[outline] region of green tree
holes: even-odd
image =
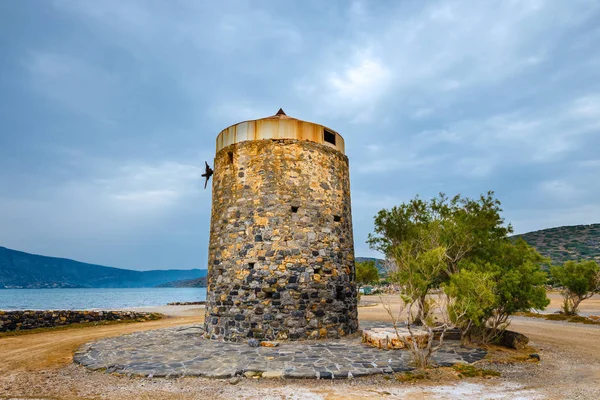
[[[505,226],[501,215],[500,203],[491,191],[475,200],[457,195],[451,198],[442,193],[429,201],[422,200],[418,196],[406,203],[396,206],[389,210],[380,210],[375,219],[374,234],[370,234],[367,241],[371,248],[383,252],[386,257],[395,261],[400,271],[408,269],[406,260],[417,259],[419,255],[437,248],[444,248],[443,258],[446,268],[440,269],[438,275],[431,280],[430,285],[417,304],[419,308],[418,314],[420,318],[427,318],[427,304],[425,297],[428,291],[447,281],[451,274],[458,272],[461,261],[466,258],[479,256],[484,257],[490,252],[496,242],[505,238],[512,230],[511,225]],[[402,279],[407,274],[398,274],[398,278]],[[397,281],[400,286],[403,281]]]
[[[357,289],[365,285],[378,283],[379,279],[379,273],[374,260],[367,260],[362,262],[358,262],[355,264],[355,268]]]
[[[461,328],[464,336],[471,338],[474,329],[485,342],[506,326],[510,315],[533,308],[543,309],[548,303],[544,286],[547,278],[540,268],[545,259],[523,240],[513,241],[507,238],[513,227],[504,224],[500,204],[492,191],[476,200],[455,196],[451,199],[442,194],[427,202],[417,197],[390,210],[381,210],[375,218],[374,234],[369,235],[368,243],[372,248],[382,252],[395,263],[396,269],[389,277],[404,290],[410,286],[410,291],[402,294],[413,300],[419,310],[417,315],[423,320],[428,317],[426,296],[436,289],[443,288],[447,297],[448,313]],[[439,255],[438,263],[433,254]]]
[[[596,293],[600,293],[600,268],[595,261],[582,261],[578,263],[571,261],[567,261],[561,266],[555,266],[551,267],[551,274],[555,282],[564,288],[562,292],[564,300],[562,308],[564,313],[569,315],[573,315],[577,314],[580,303],[584,300],[591,297]]]

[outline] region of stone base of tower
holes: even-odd
[[[353,286],[347,286],[343,289],[333,286],[325,287],[315,284],[301,292],[291,286],[285,286],[279,291],[269,292],[269,301],[255,301],[240,302],[237,306],[231,307],[232,300],[227,300],[228,295],[222,295],[226,300],[216,300],[205,323],[206,337],[217,340],[238,341],[245,341],[251,338],[262,340],[292,340],[338,338],[356,332],[358,328],[356,301]],[[249,288],[245,291],[240,284],[240,289],[231,291],[237,294],[241,291],[249,293],[248,297],[256,297],[256,292]]]
[[[223,148],[216,154],[214,181],[205,326],[207,338],[241,342],[253,338],[264,340],[296,340],[340,337],[358,331],[357,294],[354,279],[354,255],[347,156],[334,148],[309,141],[277,139],[239,142]]]

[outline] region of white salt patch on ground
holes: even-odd
[[[326,398],[318,394],[314,393],[307,389],[301,388],[288,388],[276,389],[270,388],[269,390],[270,394],[259,397],[264,400],[279,400],[283,399],[288,400],[323,400]],[[248,397],[248,399],[253,398],[258,398],[256,397]]]
[[[541,400],[547,397],[531,389],[527,389],[522,385],[514,383],[493,383],[485,384],[465,382],[461,382],[453,385],[425,386],[403,386],[379,388],[374,384],[372,388],[366,387],[330,387],[308,388],[291,385],[279,388],[259,389],[247,392],[239,398],[249,399],[254,398],[260,398],[264,400],[277,400],[281,399],[292,400],[322,400],[332,397],[336,398],[361,399],[381,398],[418,400],[425,399],[456,400],[471,399],[493,400],[500,399],[523,400]]]
[[[475,398],[489,400],[509,398],[515,400],[531,400],[544,399],[546,396],[529,389],[524,389],[522,385],[511,383],[503,383],[499,385],[488,385],[463,382],[454,385],[449,385],[427,388],[423,388],[425,393],[430,392],[436,399],[456,399]]]

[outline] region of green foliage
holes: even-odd
[[[532,309],[544,309],[549,303],[544,285],[547,280],[547,275],[541,268],[542,264],[548,261],[523,240],[519,238],[516,242],[504,240],[496,243],[494,251],[489,254],[488,262],[484,263],[484,269],[493,274],[496,281],[497,308],[493,311],[502,323],[508,316],[520,311],[526,311]]]
[[[463,336],[467,334],[474,328],[483,328],[485,325],[498,301],[496,294],[496,282],[492,273],[479,271],[476,266],[469,266],[472,268],[466,268],[451,276],[449,282],[444,285],[444,291],[448,297],[448,311],[452,322],[461,329]]]
[[[541,269],[541,264],[549,262],[523,240],[508,240],[508,236],[512,231],[510,224],[505,226],[499,202],[491,191],[476,200],[455,196],[450,199],[443,194],[427,202],[417,197],[390,210],[381,210],[375,218],[375,232],[369,236],[368,243],[372,248],[383,252],[387,258],[395,261],[396,269],[389,276],[390,280],[401,286],[404,296],[412,300],[419,299],[419,315],[426,318],[425,297],[432,289],[443,288],[448,298],[448,313],[456,325],[461,327],[464,339],[474,328],[486,333],[491,326],[494,335],[505,326],[510,315],[533,308],[542,310],[548,303],[544,286],[548,277]],[[482,340],[492,339],[485,333]]]
[[[494,193],[490,191],[476,200],[462,197],[457,195],[450,199],[442,193],[428,202],[417,197],[390,210],[380,210],[375,219],[375,234],[370,234],[367,241],[371,247],[390,257],[399,245],[409,243],[412,252],[418,253],[438,247],[446,248],[446,261],[449,272],[456,272],[459,262],[464,258],[473,254],[484,255],[490,244],[505,237],[512,232],[512,227],[503,225],[504,221],[500,215],[500,202],[494,198]]]
[[[355,260],[356,263],[367,261],[373,261],[378,270],[380,278],[384,278],[386,276],[386,272],[384,266],[384,260],[382,259],[367,257],[356,257]]]
[[[445,258],[445,249],[441,247],[437,247],[429,250],[422,250],[422,253],[414,252],[406,248],[411,245],[405,242],[394,248],[395,259],[397,264],[397,268],[389,274],[389,278],[394,282],[402,284],[404,288],[403,294],[413,301],[425,295],[434,285],[446,267]]]
[[[358,262],[355,264],[356,276],[356,283],[360,286],[377,283],[379,280],[379,274],[375,264],[375,260],[366,260],[368,261]]]
[[[577,314],[579,304],[584,300],[592,296],[596,293],[600,292],[600,268],[595,261],[582,261],[578,263],[572,261],[568,261],[562,266],[553,266],[550,271],[555,282],[563,287],[563,295],[564,301],[562,309],[567,315]]]
[[[544,309],[549,303],[544,286],[547,278],[546,273],[539,268],[546,260],[523,240],[516,241],[502,240],[497,241],[494,246],[488,249],[486,260],[479,257],[473,257],[460,263],[460,272],[451,276],[450,282],[444,289],[451,299],[449,303],[467,314],[467,327],[478,330],[482,340],[487,341],[497,334],[505,327],[509,317],[517,312],[526,311],[533,309]],[[466,307],[465,303],[476,309],[476,313]],[[472,333],[467,329],[464,333]],[[490,293],[494,300],[491,302]]]

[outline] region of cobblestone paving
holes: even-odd
[[[129,375],[160,377],[197,376],[213,378],[228,378],[246,373],[261,372],[265,377],[335,379],[405,371],[411,370],[409,352],[400,350],[382,350],[364,345],[359,337],[330,341],[283,342],[277,347],[251,347],[246,344],[211,341],[201,337],[202,328],[197,325],[148,331],[99,340],[82,346],[74,356],[74,361],[90,369]],[[443,348],[432,357],[437,364],[446,366],[461,362],[471,363],[484,358],[486,350],[465,348],[455,341],[446,341]],[[381,327],[386,325],[361,323],[361,328]]]

